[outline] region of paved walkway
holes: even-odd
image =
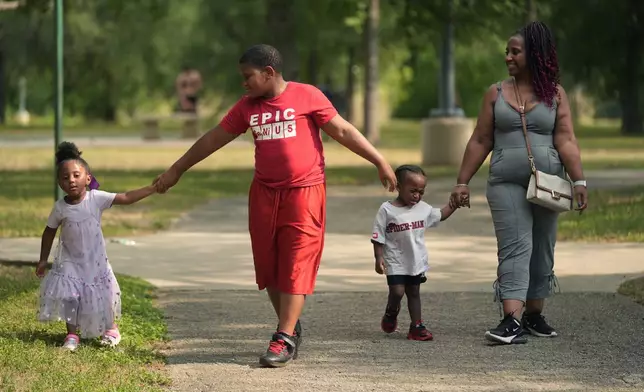
[[[166,311],[172,342],[166,352],[176,391],[263,391],[275,388],[288,391],[374,391],[378,390],[451,391],[569,391],[625,391],[644,389],[644,309],[613,292],[623,279],[644,273],[641,257],[644,245],[558,243],[556,269],[562,291],[549,302],[547,314],[562,335],[553,340],[531,340],[528,345],[513,347],[488,347],[481,338],[484,331],[498,322],[498,311],[491,300],[496,264],[496,246],[480,180],[473,184],[473,209],[463,209],[438,229],[428,232],[426,238],[433,262],[428,283],[422,287],[424,314],[437,338],[433,343],[408,342],[401,333],[386,337],[379,330],[379,318],[386,300],[384,279],[373,272],[372,250],[368,237],[375,210],[389,195],[377,187],[329,188],[327,242],[317,287],[318,293],[310,298],[303,319],[306,336],[301,358],[286,370],[257,369],[257,357],[264,349],[276,321],[264,294],[255,290],[247,227],[246,199],[219,199],[185,216],[168,232],[134,239],[133,247],[111,242],[107,248],[116,271],[143,277],[162,288],[159,301]],[[0,239],[0,259],[31,259],[38,254],[39,239]],[[626,172],[589,173],[590,183],[608,187],[644,182],[644,175]],[[429,184],[428,202],[439,205],[446,200],[450,182],[439,181]],[[400,323],[403,331],[409,318],[402,313]]]
[[[126,246],[117,242],[107,244],[111,262],[117,271],[143,277],[162,288],[231,289],[255,289],[249,238],[247,231],[247,202],[245,198],[216,200],[188,214],[176,223],[173,230],[153,235],[134,238],[135,246]],[[372,247],[368,239],[375,212],[381,203],[392,195],[377,186],[359,187],[335,187],[328,190],[328,230],[318,286],[318,290],[387,291],[381,277],[373,272]],[[496,246],[491,220],[484,196],[484,183],[478,179],[472,183],[472,208],[459,210],[438,228],[427,232],[426,240],[432,259],[431,283],[423,287],[424,292],[466,291],[489,292],[495,276]],[[556,271],[564,291],[596,291],[613,292],[624,279],[644,272],[641,255],[644,250],[644,244],[605,244],[560,242],[557,246]],[[23,238],[19,239],[0,239],[0,259],[32,260],[39,254],[40,238]],[[630,171],[589,173],[589,182],[604,187],[617,187],[625,184],[644,183],[644,173]],[[441,179],[428,184],[427,201],[438,206],[445,202],[451,188],[451,180]]]

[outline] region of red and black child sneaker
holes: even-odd
[[[298,319],[297,323],[296,324],[294,333],[293,337],[295,338],[295,350],[293,356],[293,360],[297,359],[299,354],[299,348],[303,339],[302,338],[302,329],[300,320]],[[279,326],[278,324],[276,331],[277,332],[279,332]]]
[[[265,354],[260,357],[259,361],[262,366],[274,368],[286,366],[293,358],[296,350],[296,337],[287,334],[283,332],[276,332],[273,336]]]
[[[299,348],[302,341],[302,329],[301,325],[300,320],[298,320],[295,327],[295,348],[293,358],[293,360],[297,359],[299,354]]]
[[[408,335],[407,334],[407,339],[412,340],[425,341],[429,341],[433,340],[433,336],[430,331],[426,328],[421,320],[411,324]]]
[[[400,308],[399,306],[398,308],[394,310],[387,308],[381,320],[381,327],[382,331],[389,334],[397,331],[397,316],[399,312]]]

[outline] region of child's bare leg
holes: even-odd
[[[425,326],[422,319],[420,292],[420,284],[407,284],[405,287],[405,292],[407,296],[408,306],[411,322],[407,339],[413,340],[424,341],[433,340],[433,336]]]
[[[386,311],[386,315],[389,315],[395,317],[397,316],[400,309],[402,299],[405,294],[405,285],[390,285],[389,290],[388,301]]]
[[[405,293],[407,297],[408,308],[412,323],[417,323],[422,320],[422,316],[421,303],[419,291],[420,285],[405,285]]]
[[[280,292],[276,289],[267,287],[266,289],[270,300],[278,318],[280,317]]]
[[[66,312],[73,312],[68,316],[78,315],[80,306],[79,307],[79,302],[78,298],[72,298],[68,298],[63,300],[63,306]],[[78,326],[74,324],[70,323],[66,323],[67,334],[71,334],[78,335]],[[74,319],[73,321],[79,321]],[[71,318],[67,320],[72,320]]]
[[[404,291],[404,285],[392,284],[394,285],[389,285],[389,292],[387,304],[384,315],[381,320],[381,329],[386,333],[392,333],[396,331],[398,327],[397,319],[400,309],[400,305],[405,292]]]
[[[304,307],[306,295],[279,293],[279,331],[285,332],[289,335],[294,335],[295,327]]]
[[[67,323],[66,326],[67,330],[67,334],[72,334],[77,335],[78,331],[78,329],[77,325],[75,325]]]

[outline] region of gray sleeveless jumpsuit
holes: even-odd
[[[512,300],[540,299],[548,297],[556,283],[553,269],[558,213],[528,202],[525,196],[531,173],[519,112],[503,98],[500,81],[497,85],[498,95],[493,107],[494,117],[494,142],[486,194],[494,225],[498,249],[498,263],[497,278],[495,282],[496,298],[500,300]],[[537,169],[550,174],[564,175],[562,163],[553,142],[553,135],[556,117],[556,106],[552,109],[540,102],[526,113],[526,121],[529,138]]]

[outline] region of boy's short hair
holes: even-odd
[[[263,69],[264,68],[270,66],[277,72],[282,72],[282,57],[278,50],[272,46],[264,44],[258,44],[249,48],[244,52],[239,61],[239,64],[244,64]]]
[[[411,165],[405,164],[407,165],[402,165],[398,167],[395,171],[395,173],[396,179],[399,184],[403,182],[407,173],[410,172],[417,174],[419,174],[425,177],[426,177],[426,175],[424,171],[420,166],[415,165]]]

